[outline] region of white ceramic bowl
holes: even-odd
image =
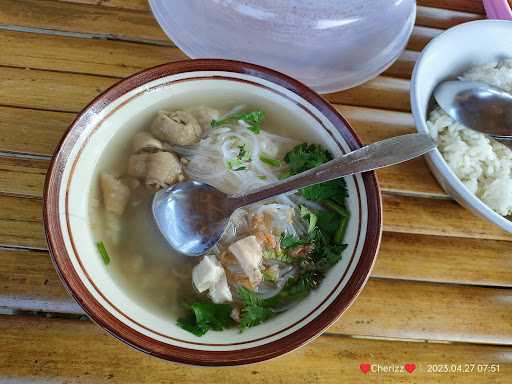
[[[228,104],[257,105],[266,111],[266,120],[271,124],[278,114],[286,114],[289,124],[280,125],[281,133],[301,136],[309,141],[322,143],[337,155],[360,147],[360,143],[346,121],[324,100],[302,84],[281,74],[265,68],[245,63],[221,60],[194,60],[167,64],[144,71],[118,83],[94,100],[75,120],[57,150],[46,180],[44,217],[47,240],[56,269],[69,290],[91,318],[113,335],[133,346],[150,354],[174,361],[200,365],[234,365],[262,361],[290,351],[317,336],[346,310],[365,284],[376,256],[381,235],[381,206],[379,189],[373,172],[346,177],[349,194],[348,203],[351,215],[346,235],[347,248],[342,259],[327,275],[320,287],[298,305],[269,321],[241,333],[235,329],[219,332],[211,331],[199,338],[176,326],[176,318],[159,315],[138,304],[116,282],[98,256],[90,226],[88,202],[95,169],[104,151],[113,149],[109,144],[114,140],[127,143],[135,131],[147,126],[160,108],[179,108],[193,103],[207,104],[213,100],[223,100]],[[311,127],[299,133],[296,127]]]
[[[432,99],[432,93],[437,84],[444,80],[453,79],[471,67],[495,61],[504,58],[512,58],[512,22],[499,20],[480,20],[459,25],[446,31],[432,40],[425,48],[421,54],[414,68],[411,84],[411,106],[418,133],[428,133],[426,121],[433,104]],[[450,168],[437,149],[426,155],[427,162],[432,172],[447,193],[469,210],[495,224],[508,232],[512,232],[512,222],[496,213],[469,191]]]

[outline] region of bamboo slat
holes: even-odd
[[[48,165],[47,161],[36,160],[28,158],[19,158],[0,156],[0,193],[11,194],[15,194],[25,196],[41,197],[43,189],[45,175]]]
[[[168,41],[156,22],[151,13],[146,11],[142,12],[134,7],[140,8],[140,4],[133,5],[132,1],[128,2],[126,7],[95,6],[80,1],[66,2],[42,0],[26,0],[20,1],[4,0],[1,24],[6,24],[65,31],[82,32],[96,35],[101,34],[124,40],[140,40],[144,39],[156,41]],[[434,8],[426,6],[418,6],[416,24],[420,26],[432,27],[444,29],[464,22],[481,19],[482,15],[466,12],[440,8]],[[118,5],[123,2],[115,1]]]
[[[125,77],[143,69],[168,62],[187,59],[185,55],[178,48],[111,40],[96,40],[92,45],[90,40],[71,36],[46,35],[30,32],[13,31],[0,29],[0,48],[4,54],[0,56],[0,66],[49,70],[116,77]],[[382,74],[388,76],[409,79],[419,52],[405,51],[391,67]]]
[[[423,158],[419,158],[390,167],[383,168],[377,171],[378,178],[380,187],[384,192],[429,198],[439,198],[448,199],[449,197],[442,189],[436,181],[428,167],[426,162]]]
[[[95,97],[117,81],[117,79],[95,76],[67,73],[34,70],[5,67],[0,67],[0,105],[7,106],[48,110],[64,112],[78,112]]]
[[[48,0],[3,0],[0,15],[0,25],[32,28],[49,31],[62,31],[88,35],[96,37],[133,41],[152,41],[162,44],[172,45],[160,28],[151,13],[127,10]]]
[[[343,104],[357,106],[363,106],[375,108],[380,108],[389,110],[410,111],[409,92],[409,88],[410,84],[409,80],[395,78],[384,76],[379,76],[357,87],[343,91],[324,95],[328,100],[333,103]]]
[[[383,72],[383,75],[387,76],[407,79],[411,78],[414,66],[419,56],[419,52],[407,50],[405,50],[390,68]]]
[[[452,0],[448,1],[444,0],[418,0],[417,2],[419,6],[429,7],[480,14],[484,14],[484,11],[481,0]],[[64,2],[79,3],[117,8],[121,8],[145,11],[150,11],[148,2],[145,0],[58,0]]]
[[[436,8],[449,9],[459,11],[469,12],[479,14],[484,14],[485,12],[483,7],[482,0],[452,0],[448,1],[444,0],[418,0],[417,3],[418,5],[432,7]]]
[[[384,232],[378,258],[372,275],[378,277],[464,284],[487,286],[501,286],[512,287],[512,249],[510,242],[463,238]]]
[[[0,67],[0,105],[68,112],[78,112],[95,97],[118,80],[117,78],[79,74],[5,67]],[[380,76],[356,88],[326,95],[327,99],[332,102],[356,106],[362,106],[374,108],[384,108],[402,111],[409,111],[409,80]]]
[[[46,248],[46,242],[44,236],[42,222],[42,208],[40,199],[28,198],[23,198],[12,196],[0,195],[0,246],[5,246],[24,247],[41,249]]]
[[[0,278],[2,282],[0,298],[0,306],[32,311],[38,311],[83,314],[82,310],[64,288],[57,275],[47,252],[43,251],[34,251],[19,249],[0,249]]]
[[[411,114],[397,111],[392,111],[380,109],[341,105],[333,105],[349,122],[359,136],[363,143],[371,143],[398,135],[403,134],[411,133],[415,131],[415,124]]]
[[[90,39],[69,36],[51,35],[46,35],[38,33],[4,30],[0,30],[0,49],[3,53],[0,57],[0,66],[6,66],[57,71],[109,76],[110,77],[125,77],[146,68],[169,62],[186,59],[185,55],[177,48],[112,40],[96,40],[92,43]]]
[[[392,232],[408,233],[447,236],[503,240],[512,241],[512,234],[507,233],[491,223],[472,214],[452,200],[437,200],[385,194],[383,198],[384,222],[384,230]]]
[[[446,29],[462,23],[478,20],[485,18],[483,15],[451,10],[436,8],[421,6],[417,7],[416,25],[417,25],[442,29]]]
[[[75,114],[69,113],[46,111],[21,108],[4,107],[0,106],[0,151],[7,152],[11,152],[26,153],[38,155],[51,155],[55,147],[71,122],[73,121]]]
[[[59,0],[57,1],[85,4],[109,7],[127,9],[150,12],[149,4],[147,0]]]
[[[135,351],[117,341],[89,322],[75,320],[11,317],[0,322],[0,327],[3,337],[3,347],[0,351],[0,376],[6,377],[13,382],[30,382],[45,381],[90,384],[107,382],[113,384],[178,383],[244,383],[250,382],[311,383],[340,383],[340,378],[349,383],[416,382],[437,382],[447,380],[452,383],[461,383],[469,381],[473,383],[508,383],[511,370],[509,349],[505,347],[426,343],[411,343],[395,341],[364,340],[344,337],[330,336],[321,337],[310,344],[286,356],[264,363],[233,369],[200,369],[163,362]],[[500,363],[500,374],[429,373],[427,364],[441,364],[472,363],[489,364]],[[361,373],[359,366],[362,362],[385,365],[415,363],[417,368],[413,373]]]
[[[421,51],[432,39],[441,34],[443,30],[438,29],[419,26],[414,26],[412,34],[407,44],[407,49],[414,51]]]
[[[426,283],[415,283],[396,280],[370,280],[352,307],[334,324],[329,328],[330,332],[362,336],[451,341],[499,344],[511,344],[512,326],[508,320],[512,314],[512,303],[508,303],[510,294],[508,289],[501,289]]]

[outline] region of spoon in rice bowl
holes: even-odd
[[[408,134],[381,141],[356,150],[309,170],[276,183],[270,184],[240,196],[229,195],[205,183],[197,181],[188,181],[176,184],[155,194],[152,207],[154,219],[159,229],[169,244],[177,251],[188,256],[201,256],[217,243],[225,231],[232,213],[238,208],[291,191],[356,173],[369,171],[403,162],[417,157],[435,148],[436,144],[430,136],[425,134]]]
[[[454,81],[445,81],[439,84],[434,91],[434,98],[442,109],[451,117],[456,121],[471,129],[487,135],[491,137],[512,149],[512,95],[500,88],[492,86],[481,82],[456,80]]]

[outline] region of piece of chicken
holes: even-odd
[[[189,112],[179,110],[171,112],[165,111],[159,111],[151,126],[151,131],[156,138],[174,145],[190,145],[199,141],[202,135],[202,130],[201,126],[195,117]]]
[[[137,132],[134,136],[132,141],[132,145],[133,153],[148,152],[155,152],[160,150],[163,148],[163,144],[149,133],[145,131],[140,131],[142,132]]]
[[[178,158],[173,153],[167,152],[158,152],[154,153],[147,154],[146,176],[145,183],[148,185],[152,185],[161,188],[171,185],[179,181],[183,178],[182,173],[182,165]]]
[[[182,164],[174,153],[159,151],[161,152],[135,154],[131,156],[128,161],[128,175],[135,177],[144,181],[146,185],[152,185],[161,188],[171,185],[183,179]]]
[[[210,297],[214,303],[232,302],[232,295],[227,282],[225,271],[219,263],[214,255],[206,255],[201,261],[200,263],[195,266],[192,272],[192,277],[193,283],[197,290],[201,293],[208,290]]]
[[[255,236],[252,235],[239,240],[228,247],[228,249],[235,257],[240,265],[240,266],[249,279],[252,286],[258,286],[262,280],[262,274],[260,268],[263,256],[261,247]]]
[[[112,174],[103,171],[100,175],[100,187],[105,208],[106,211],[118,216],[122,215],[128,202],[130,194],[130,189]]]

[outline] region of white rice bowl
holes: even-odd
[[[438,148],[446,162],[456,175],[467,188],[493,210],[504,217],[512,214],[512,150],[485,135],[469,129],[456,122],[437,106],[430,114],[427,122],[427,126],[432,136],[437,142]],[[474,67],[463,74],[460,79],[484,82],[501,88],[512,93],[512,59],[497,62]]]

